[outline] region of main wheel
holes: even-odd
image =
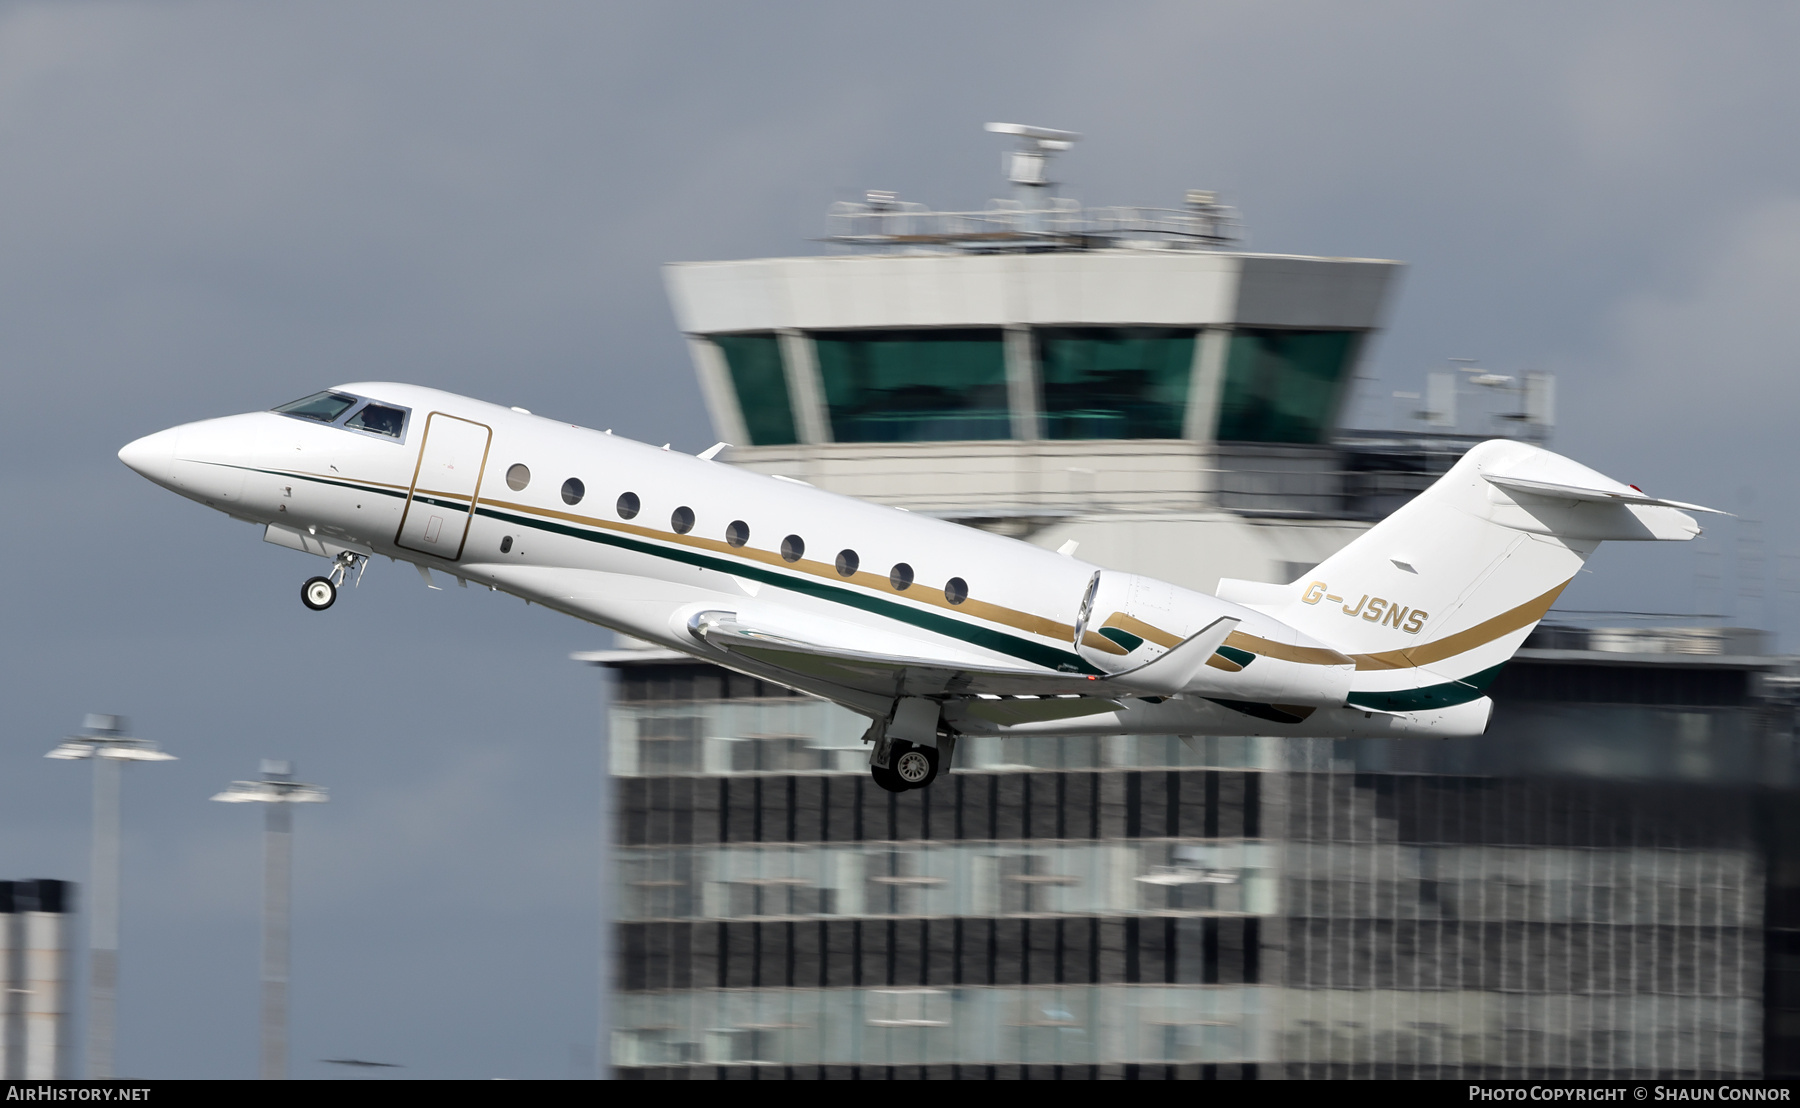
[[[328,577],[316,576],[305,581],[302,591],[302,600],[307,608],[317,611],[328,609],[335,601],[337,589]]]
[[[883,789],[890,792],[900,792],[907,791],[908,787],[900,778],[893,769],[871,765],[870,774],[875,783]]]
[[[894,773],[907,789],[923,788],[934,780],[938,769],[938,751],[934,748],[900,742],[895,745],[890,761]]]

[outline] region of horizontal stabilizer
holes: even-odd
[[[1485,480],[1508,491],[1550,498],[1602,503],[1666,507],[1712,514],[1730,514],[1718,510],[1694,504],[1652,497],[1628,486],[1622,491],[1585,487],[1485,473]]]

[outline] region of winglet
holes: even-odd
[[[1158,695],[1172,695],[1183,691],[1241,621],[1234,617],[1221,617],[1194,635],[1154,660],[1133,670],[1107,678],[1108,683]]]
[[[716,457],[724,450],[730,448],[731,444],[723,442],[718,442],[696,456],[702,460],[711,461]]]

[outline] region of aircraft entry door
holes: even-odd
[[[396,538],[396,545],[452,561],[460,559],[486,462],[492,433],[489,427],[440,412],[431,412],[427,418],[418,462]]]

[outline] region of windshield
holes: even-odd
[[[357,398],[329,391],[324,391],[275,408],[274,412],[331,423],[357,402]]]
[[[370,403],[349,419],[345,426],[395,438],[400,438],[405,418],[405,412],[401,409],[378,404]]]

